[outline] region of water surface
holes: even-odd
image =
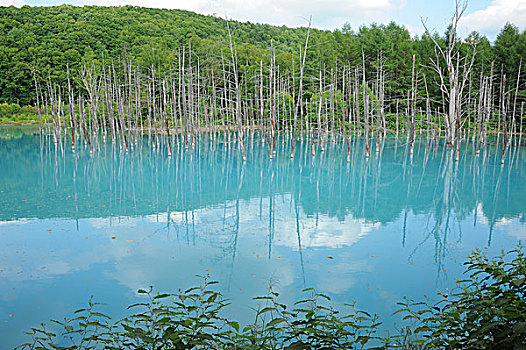
[[[146,137],[128,153],[102,138],[92,154],[82,145],[74,153],[68,140],[55,144],[51,139],[25,129],[3,127],[0,132],[0,338],[7,349],[26,341],[23,331],[50,319],[59,319],[86,305],[91,295],[106,305],[101,310],[116,317],[124,314],[124,306],[138,299],[137,289],[153,285],[158,291],[171,291],[200,283],[196,275],[208,274],[220,282],[219,289],[233,301],[227,313],[244,323],[251,319],[253,296],[265,294],[270,285],[281,293],[282,301],[291,304],[307,286],[330,295],[337,307],[356,299],[358,307],[380,315],[386,330],[394,330],[401,322],[393,313],[403,296],[421,297],[455,286],[455,278],[461,278],[466,255],[474,248],[486,248],[490,255],[514,247],[518,240],[526,238],[526,172],[524,148],[512,150],[501,167],[498,147],[488,146],[477,156],[471,143],[463,143],[458,163],[451,151],[424,137],[417,142],[412,156],[405,140],[387,139],[381,142],[379,152],[365,158],[363,138],[354,138],[351,144],[351,164],[346,164],[347,151],[345,143],[328,143],[323,153],[317,143],[314,157],[310,142],[297,140],[295,159],[290,159],[290,142],[278,139],[276,156],[270,161],[267,144],[257,136],[246,141],[248,162],[243,163],[238,147],[224,139],[199,138],[195,145],[173,144],[173,157],[167,157],[164,146],[153,148]]]

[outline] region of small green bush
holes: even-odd
[[[21,107],[17,104],[0,103],[0,124],[37,124],[39,121],[38,108],[33,106],[25,106]]]
[[[424,344],[426,348],[453,349],[526,349],[526,258],[521,243],[517,248],[493,258],[489,258],[479,250],[475,250],[468,258],[466,263],[468,278],[457,281],[458,290],[451,294],[441,293],[441,300],[436,304],[422,303],[416,303],[410,300],[400,303],[403,307],[397,311],[406,313],[405,319],[412,319],[416,321],[416,329],[408,331],[419,338],[418,343]]]
[[[142,289],[137,292],[147,297],[147,301],[129,306],[128,309],[135,310],[133,314],[112,324],[111,318],[95,309],[98,305],[91,300],[87,308],[76,310],[73,317],[52,323],[59,324],[60,332],[53,332],[43,324],[38,328],[33,328],[27,334],[31,337],[31,341],[17,348],[22,349],[292,349],[363,349],[372,342],[380,343],[385,341],[375,336],[379,324],[378,317],[355,309],[354,305],[349,305],[351,313],[343,316],[329,304],[330,298],[311,289],[305,290],[306,298],[295,303],[291,309],[278,301],[278,293],[271,290],[267,296],[254,298],[257,302],[254,322],[241,328],[238,322],[222,317],[220,312],[230,303],[218,292],[209,287],[218,282],[210,282],[206,276],[201,286],[176,293],[153,293],[151,287],[148,291]]]

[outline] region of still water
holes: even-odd
[[[317,144],[314,157],[310,143],[297,141],[295,159],[290,159],[290,143],[278,139],[276,157],[268,159],[268,145],[257,137],[247,144],[247,163],[243,163],[239,149],[224,140],[201,137],[194,146],[173,145],[173,157],[166,157],[166,150],[148,146],[148,138],[128,153],[101,139],[92,155],[83,145],[73,153],[69,141],[56,143],[26,129],[0,127],[0,347],[8,349],[27,340],[22,332],[51,319],[59,319],[86,305],[91,295],[104,304],[100,310],[117,318],[125,314],[125,306],[138,300],[137,289],[150,286],[163,293],[199,284],[198,275],[209,274],[232,304],[228,310],[229,316],[242,322],[251,320],[252,297],[266,294],[270,285],[281,294],[281,301],[290,304],[299,298],[302,288],[313,287],[331,297],[336,308],[355,300],[359,308],[380,315],[385,330],[395,330],[400,324],[395,304],[405,296],[435,296],[436,291],[454,288],[456,278],[462,278],[463,262],[473,248],[486,248],[490,255],[514,247],[519,240],[526,240],[526,166],[524,149],[513,149],[501,167],[499,150],[494,146],[485,147],[477,157],[470,143],[463,143],[458,163],[451,151],[424,137],[417,142],[412,157],[405,140],[386,139],[367,160],[362,138],[352,139],[350,164],[346,163],[347,151],[345,143],[329,143],[323,153]]]

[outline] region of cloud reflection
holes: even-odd
[[[336,249],[354,244],[380,224],[369,223],[363,219],[355,219],[349,214],[343,220],[323,215],[318,218],[306,215],[299,207],[297,224],[294,213],[294,200],[291,194],[275,195],[273,211],[274,220],[272,241],[269,246],[269,198],[244,200],[240,205],[237,238],[234,228],[237,219],[234,201],[229,201],[222,207],[201,208],[188,212],[175,211],[143,216],[81,219],[79,223],[79,231],[71,233],[72,221],[67,222],[69,229],[52,233],[45,231],[47,227],[63,226],[63,221],[43,220],[23,220],[27,229],[24,237],[18,237],[15,231],[7,240],[13,243],[0,251],[5,263],[0,272],[2,278],[16,280],[54,278],[77,271],[91,270],[96,264],[113,264],[112,278],[134,291],[147,283],[168,284],[167,280],[182,280],[210,270],[226,278],[233,269],[241,269],[255,262],[253,274],[273,280],[281,286],[292,285],[296,272],[291,268],[283,268],[284,255],[296,254],[299,249]],[[365,267],[359,263],[341,263],[333,268],[350,274]],[[334,279],[329,284],[336,292],[346,288],[333,277],[326,276]],[[269,260],[269,248],[279,250],[279,255]],[[348,286],[352,279],[340,276]],[[301,246],[298,241],[297,227],[299,223]],[[232,260],[237,248],[237,257]]]

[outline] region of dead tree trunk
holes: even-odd
[[[446,141],[447,147],[453,147],[455,143],[457,130],[458,120],[460,117],[460,110],[463,92],[474,63],[476,54],[476,41],[469,43],[472,48],[471,58],[468,54],[461,56],[460,47],[469,44],[459,42],[457,38],[457,28],[460,20],[467,7],[467,0],[456,0],[455,5],[455,11],[452,17],[449,28],[450,29],[445,48],[442,47],[430,33],[425,22],[422,22],[428,36],[435,43],[435,59],[431,58],[431,67],[438,73],[440,80],[440,87],[447,100],[448,108],[444,118],[445,122]],[[462,66],[462,72],[459,72],[459,62],[465,62]]]

